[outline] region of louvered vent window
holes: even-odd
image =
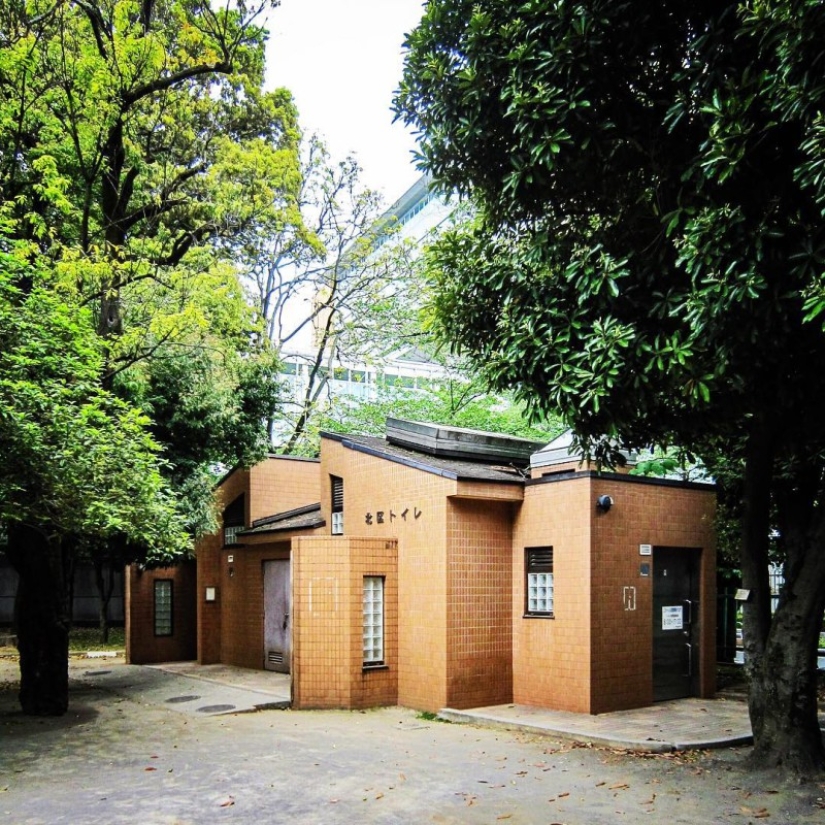
[[[342,535],[344,531],[343,526],[343,506],[344,502],[343,483],[343,479],[335,476],[331,476],[332,502],[332,535]]]
[[[375,666],[384,664],[384,578],[379,576],[366,576],[363,580],[363,662],[365,666]]]
[[[173,636],[173,580],[164,579],[154,581],[154,630],[155,636]]]
[[[223,511],[223,540],[224,546],[230,546],[238,544],[238,533],[244,531],[245,513],[245,499],[242,493]]]
[[[526,548],[526,614],[533,616],[554,616],[554,590],[553,547],[539,547],[537,548]]]
[[[238,543],[237,534],[244,529],[244,525],[228,525],[224,527],[224,545],[231,546]]]

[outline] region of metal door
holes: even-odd
[[[653,676],[654,700],[659,701],[696,695],[698,691],[699,635],[699,551],[694,549],[655,547],[653,551]]]
[[[290,560],[263,561],[264,597],[264,669],[286,673],[290,672],[291,636],[290,615],[291,602],[290,593]]]

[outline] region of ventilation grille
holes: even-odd
[[[267,660],[268,664],[276,665],[284,663],[284,656],[282,652],[278,651],[271,651],[273,650],[267,652]]]
[[[343,496],[343,479],[335,476],[331,476],[332,498],[332,507],[333,511],[338,512],[343,510],[344,501]]]
[[[552,572],[553,566],[553,547],[543,547],[541,548],[527,548],[527,566],[528,572]]]

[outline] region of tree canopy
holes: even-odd
[[[53,2],[30,1],[4,4],[0,64],[0,213],[7,238],[28,244],[29,255],[52,267],[59,283],[77,290],[101,339],[100,386],[139,406],[152,418],[152,430],[166,454],[169,477],[180,489],[207,491],[197,480],[210,462],[243,463],[259,459],[268,445],[261,423],[277,403],[274,354],[254,339],[256,323],[233,262],[241,229],[252,221],[290,221],[300,181],[298,116],[287,91],[263,92],[263,50],[266,34],[260,20],[268,0],[217,7],[204,0]],[[203,519],[194,518],[192,528],[210,526]]]
[[[48,282],[48,274],[35,271],[8,253],[0,253],[0,450],[4,457],[0,471],[0,523],[30,522],[56,534],[86,535],[101,540],[122,534],[160,561],[186,549],[189,543],[173,495],[163,477],[158,445],[149,432],[149,418],[98,385],[103,355],[99,339],[90,323],[89,310],[68,294],[57,294]],[[25,291],[17,284],[24,273],[29,282]]]
[[[746,649],[752,678],[751,707],[757,757],[801,770],[822,769],[825,757],[816,719],[815,656],[825,597],[825,437],[819,424],[825,395],[825,292],[825,162],[824,5],[808,0],[769,0],[746,3],[679,3],[432,0],[420,25],[408,38],[405,73],[396,101],[397,113],[420,131],[421,162],[443,186],[472,198],[479,211],[475,225],[449,233],[430,254],[429,265],[437,290],[435,314],[442,335],[470,357],[496,388],[511,388],[535,410],[560,411],[594,453],[607,459],[613,438],[631,446],[679,444],[717,466],[720,454],[734,467],[743,504],[743,575],[755,598],[746,607]],[[780,532],[787,584],[772,620],[767,579],[767,547],[772,526]]]
[[[202,0],[14,0],[0,5],[0,250],[5,251],[2,311],[17,323],[32,327],[10,343],[9,392],[24,392],[10,407],[6,436],[42,457],[35,469],[22,462],[9,463],[0,511],[11,524],[9,554],[22,579],[19,591],[22,689],[33,712],[63,712],[66,703],[64,617],[61,611],[60,555],[108,539],[147,541],[166,560],[182,549],[182,528],[191,536],[214,527],[209,471],[211,464],[253,463],[269,446],[263,423],[277,403],[276,359],[270,347],[262,346],[254,310],[246,299],[235,263],[242,228],[254,221],[291,221],[300,180],[298,117],[289,92],[263,90],[265,32],[261,15],[277,2],[257,0],[218,4]],[[52,321],[14,313],[37,305],[50,308]],[[55,342],[65,342],[65,351],[53,351],[46,342],[51,323]],[[44,458],[49,450],[70,451],[59,464]],[[54,425],[73,430],[62,446]],[[13,371],[28,363],[27,384]],[[61,495],[73,495],[76,508],[66,507]],[[29,400],[39,415],[23,411]],[[178,510],[161,519],[163,507]]]

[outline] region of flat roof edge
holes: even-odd
[[[536,478],[527,479],[524,483],[528,486],[551,483],[558,483],[578,479],[598,479],[653,486],[660,486],[695,490],[705,492],[716,492],[716,484],[707,482],[686,481],[648,476],[636,476],[623,473],[591,471],[565,471],[558,473],[552,473]]]

